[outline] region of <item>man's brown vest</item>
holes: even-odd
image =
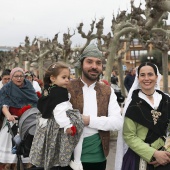
[[[98,113],[98,117],[103,116],[108,116],[108,106],[110,99],[111,90],[109,86],[104,85],[98,82],[97,82],[94,89],[96,90],[96,94]],[[82,88],[84,85],[80,79],[75,79],[70,81],[70,86],[69,84],[68,90],[71,95],[71,97],[70,101],[72,104],[74,109],[78,109],[82,115],[83,111],[84,104],[83,99],[83,93]],[[100,130],[99,132],[101,140],[102,140],[102,144],[105,156],[108,156],[109,150],[110,132],[108,131],[104,131]]]

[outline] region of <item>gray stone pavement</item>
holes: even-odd
[[[111,139],[110,144],[110,149],[109,154],[107,158],[107,163],[106,170],[115,170],[114,167],[115,159],[116,145],[116,139]]]
[[[114,166],[115,164],[115,156],[116,150],[117,136],[117,132],[111,132],[110,149],[109,154],[107,158],[107,163],[106,170],[115,170]],[[121,113],[123,113],[123,104],[125,103],[122,103],[121,106]]]

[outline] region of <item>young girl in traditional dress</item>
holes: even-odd
[[[44,89],[41,97],[38,102],[37,106],[41,114],[39,115],[38,120],[37,126],[32,145],[30,153],[30,160],[32,164],[38,167],[44,167],[45,170],[47,170],[54,166],[62,166],[60,167],[68,166],[73,152],[77,144],[82,133],[83,127],[83,122],[80,114],[78,110],[73,110],[70,102],[69,101],[69,95],[66,87],[69,83],[70,73],[69,67],[65,64],[61,62],[58,62],[51,65],[48,69],[45,74],[44,81]]]

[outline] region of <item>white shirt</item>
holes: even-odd
[[[56,106],[53,111],[54,117],[57,123],[59,124],[60,128],[64,128],[64,131],[68,128],[72,126],[71,122],[70,121],[69,117],[67,117],[66,111],[70,109],[74,109],[72,108],[72,104],[68,101],[64,102],[63,102],[57,105]]]
[[[83,130],[84,136],[85,137],[90,136],[94,134],[98,133],[98,130],[108,131],[112,130],[113,131],[117,131],[123,128],[123,119],[121,115],[121,111],[119,106],[117,102],[117,98],[112,88],[111,87],[111,92],[110,99],[108,107],[108,117],[105,116],[97,117],[97,107],[96,94],[96,90],[94,89],[95,85],[95,83],[91,85],[88,87],[86,83],[82,81],[84,83],[83,90],[83,96],[84,102],[83,115],[90,115],[90,121],[89,126],[84,127],[84,132]]]
[[[64,102],[63,102],[57,105],[56,106],[53,111],[54,117],[57,123],[59,124],[60,128],[64,128],[64,132],[67,130],[65,129],[72,127],[72,125],[69,118],[67,116],[66,111],[70,109],[74,109],[72,108],[72,104],[68,101]],[[48,119],[45,119],[41,117],[39,119],[39,124],[42,128],[46,126],[48,121]]]
[[[2,80],[0,82],[0,89],[3,87]]]
[[[152,104],[145,94],[143,94],[140,90],[138,96],[147,102],[152,108],[156,110],[157,109],[159,105],[161,100],[162,100],[162,95],[155,91],[153,95],[154,101],[154,103]]]
[[[40,94],[42,92],[41,88],[38,83],[38,82],[33,80],[33,84],[32,84],[36,92],[38,92],[39,90]]]

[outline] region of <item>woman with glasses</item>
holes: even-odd
[[[31,105],[32,107],[36,107],[38,98],[32,85],[30,81],[25,79],[24,72],[22,68],[17,67],[13,69],[12,70],[10,74],[10,82],[4,85],[0,91],[0,140],[0,163],[4,163],[4,169],[8,169],[12,170],[15,166],[15,164],[17,161],[17,156],[16,154],[12,154],[11,150],[12,148],[12,141],[11,139],[12,137],[8,131],[8,128],[6,124],[7,119],[13,127],[12,127],[15,132],[16,130],[13,125],[15,124],[15,120],[21,116],[21,112],[20,111],[24,106]],[[24,158],[23,160],[22,158],[23,163],[28,163],[29,159],[28,158]]]

